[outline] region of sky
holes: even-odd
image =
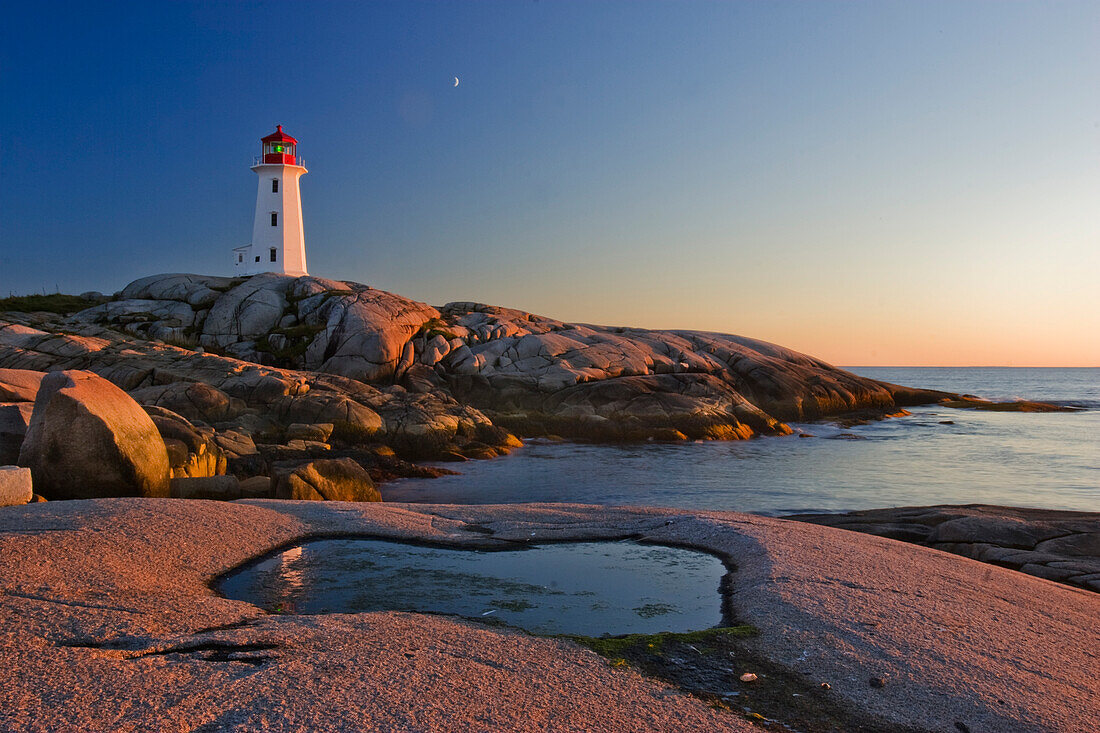
[[[231,249],[249,241],[257,190],[251,160],[277,123],[296,138],[308,172],[301,183],[310,274],[361,282],[436,305],[459,300],[511,306],[572,322],[720,331],[766,339],[842,365],[1100,366],[1100,2],[512,2],[183,2],[10,2],[0,43],[0,293],[116,291],[133,279],[160,272],[232,273]]]

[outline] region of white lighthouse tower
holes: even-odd
[[[255,158],[251,170],[256,172],[259,180],[251,244],[233,249],[235,275],[245,275],[272,272],[296,276],[306,276],[307,272],[299,178],[307,172],[296,154],[297,140],[282,131],[282,127],[278,124],[276,132],[261,139],[262,155]]]

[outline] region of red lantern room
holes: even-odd
[[[296,146],[297,140],[283,132],[281,125],[277,125],[276,132],[261,139],[263,146],[263,164],[281,164],[296,165]]]

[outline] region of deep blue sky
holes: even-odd
[[[231,248],[249,241],[255,194],[251,158],[277,122],[296,137],[309,172],[301,184],[311,273],[363,282],[433,303],[469,299],[519,307],[570,320],[730,331],[777,341],[841,363],[977,364],[1100,364],[1100,2],[605,3],[541,1],[494,3],[9,3],[0,42],[0,292],[114,290],[142,275],[168,271],[229,273]]]

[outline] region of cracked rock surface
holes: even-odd
[[[829,696],[863,715],[868,730],[1092,732],[1100,703],[1095,673],[1100,663],[1100,595],[923,547],[807,523],[732,513],[562,505],[456,506],[259,501],[221,502],[131,498],[46,503],[0,509],[0,665],[7,673],[0,691],[0,729],[26,731],[81,730],[145,731],[538,730],[645,731],[760,730],[735,712],[717,710],[629,667],[617,667],[576,644],[446,617],[393,612],[315,616],[269,615],[251,604],[220,598],[209,585],[218,575],[251,558],[313,535],[354,535],[463,545],[636,537],[713,551],[736,565],[726,592],[734,619],[759,629],[750,641],[762,655],[812,684],[829,683]],[[772,684],[766,674],[751,684]]]
[[[1036,576],[1100,592],[1100,513],[979,505],[909,507],[856,511],[837,514],[792,515],[786,518],[907,541],[1013,569]]]

